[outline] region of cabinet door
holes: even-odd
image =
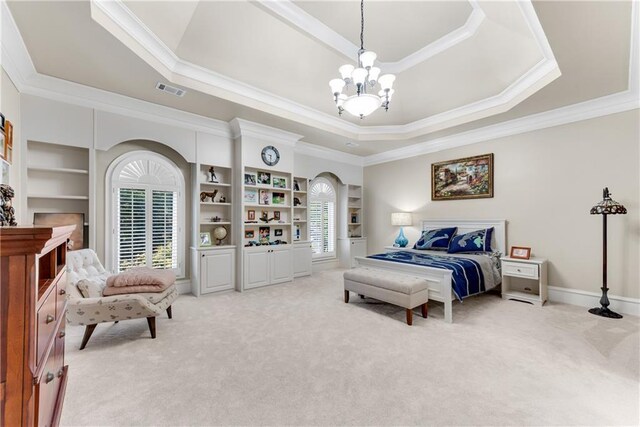
[[[265,250],[263,251],[246,251],[244,254],[244,276],[243,281],[244,289],[249,289],[270,284],[269,271],[270,264],[269,260],[271,254]]]
[[[303,244],[294,244],[293,253],[293,267],[294,277],[298,277],[302,276],[311,275],[312,269],[312,251],[310,242]]]
[[[355,268],[356,264],[355,257],[365,257],[367,252],[366,247],[366,240],[351,240],[351,246],[350,244],[351,249],[350,254],[351,262],[351,266]]]
[[[234,254],[233,250],[226,250],[222,251],[212,251],[201,254],[200,271],[200,293],[204,294],[217,291],[229,289],[233,289],[234,285]]]
[[[274,248],[270,254],[271,261],[270,264],[271,282],[272,284],[285,282],[293,280],[293,259],[292,250],[289,248]]]

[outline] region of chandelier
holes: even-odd
[[[373,65],[377,57],[376,53],[364,49],[363,35],[364,31],[364,0],[361,0],[361,19],[360,48],[357,53],[357,68],[350,64],[343,65],[339,69],[342,78],[332,79],[329,83],[340,116],[344,110],[355,116],[362,118],[372,113],[381,106],[387,112],[394,91],[392,87],[396,77],[391,73],[380,76],[381,70]],[[355,94],[349,95],[342,92],[345,87],[348,91],[351,87],[355,90]],[[368,89],[375,92],[376,83],[380,85],[381,89],[377,94],[368,93]]]

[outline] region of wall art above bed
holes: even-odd
[[[447,161],[431,164],[432,192],[432,200],[450,200],[484,198],[493,198],[493,153]]]

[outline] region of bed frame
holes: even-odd
[[[452,271],[430,267],[405,264],[356,256],[356,262],[360,266],[393,271],[403,274],[425,278],[429,283],[429,300],[444,302],[444,318],[447,323],[453,323],[452,305],[456,298],[452,288]],[[506,254],[506,220],[424,220],[422,224],[422,230],[450,227],[458,227],[458,235],[484,228],[494,227],[492,242],[492,248]],[[413,249],[401,249],[397,249],[413,251]]]

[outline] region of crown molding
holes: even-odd
[[[531,69],[500,93],[483,100],[465,105],[424,119],[401,125],[377,126],[360,126],[337,117],[241,82],[181,59],[167,46],[119,0],[91,0],[91,17],[106,29],[142,59],[153,67],[172,83],[185,86],[215,96],[351,139],[363,141],[374,140],[404,140],[506,111],[559,76],[560,72],[530,0],[517,2],[539,46],[543,59]],[[295,8],[303,11],[290,2],[263,1],[260,6],[274,8],[293,19]],[[474,11],[471,15],[463,32],[475,31],[484,19],[484,13],[473,0]],[[464,34],[458,34],[429,48],[430,56],[467,38]]]
[[[305,142],[299,141],[294,148],[296,153],[313,157],[362,167],[364,164],[365,157],[352,154]]]
[[[305,11],[290,0],[258,0],[254,3],[276,14],[293,26],[321,42],[327,46],[351,60],[356,57],[359,47]],[[386,72],[393,73],[399,73],[413,67],[469,38],[474,35],[486,16],[482,9],[476,0],[468,0],[473,10],[462,26],[399,60],[390,62],[379,62],[379,66]]]
[[[303,135],[300,135],[255,122],[253,122],[239,118],[234,118],[229,123],[231,130],[231,135],[233,139],[241,137],[248,138],[254,138],[273,143],[295,146],[299,140],[303,138]]]
[[[628,90],[623,92],[552,110],[547,111],[453,135],[419,143],[410,146],[365,157],[364,165],[369,166],[445,150],[533,131],[595,118],[608,115],[640,108],[640,98],[637,93]]]

